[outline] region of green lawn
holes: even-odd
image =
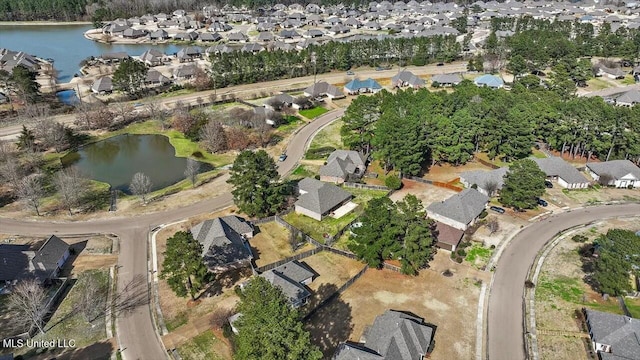
[[[155,96],[152,98],[164,98],[189,94],[195,93],[197,91],[194,89],[182,89],[170,92],[165,92]]]
[[[309,119],[312,119],[317,117],[329,111],[325,108],[318,106],[313,108],[299,111],[299,114]]]
[[[328,148],[340,149],[344,147],[340,133],[340,130],[343,124],[342,120],[338,120],[324,128],[319,132],[315,136],[312,141],[307,152],[307,153],[312,152],[317,149]]]
[[[635,80],[633,76],[634,75],[627,74],[623,80],[622,79],[622,84],[627,85],[631,85],[635,84]]]
[[[480,268],[488,263],[488,261],[492,254],[492,250],[484,247],[480,244],[474,243],[473,246],[467,249],[467,255],[465,258],[465,260],[474,266]]]
[[[564,301],[596,310],[611,313],[622,314],[622,312],[615,297],[611,297],[606,304],[587,302],[583,302],[582,299],[584,292],[583,288],[584,284],[580,279],[564,277],[559,277],[554,280],[552,280],[546,277],[541,277],[536,286],[536,295],[545,300],[554,297],[559,297]]]
[[[283,123],[277,127],[277,133],[284,135],[288,134],[292,132],[298,128],[303,125],[304,122],[299,117],[295,116],[287,116],[283,119]]]
[[[314,177],[315,174],[303,165],[299,165],[291,174],[290,178],[295,179],[299,179],[307,177]]]
[[[640,319],[640,299],[633,299],[625,298],[625,303],[628,309],[632,316],[632,317]]]
[[[539,150],[535,149],[533,149],[532,152],[533,157],[538,158],[545,158],[547,157],[546,154]]]
[[[600,90],[608,88],[613,86],[612,84],[606,81],[599,78],[592,78],[587,81],[587,85],[593,89],[594,90]]]
[[[223,359],[220,355],[215,352],[214,348],[219,341],[210,330],[205,332],[191,339],[187,342],[177,348],[178,352],[183,359],[188,360],[219,360]]]

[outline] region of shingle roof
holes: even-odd
[[[332,360],[383,360],[386,358],[381,355],[370,349],[367,349],[364,345],[360,344],[345,343],[341,343],[338,348]]]
[[[346,179],[349,174],[354,174],[359,167],[364,168],[366,159],[364,159],[363,155],[356,151],[348,150],[336,150],[329,155],[326,165],[322,166],[319,171],[320,175],[325,176],[339,177]]]
[[[464,235],[464,231],[454,228],[448,225],[441,222],[436,221],[437,242],[446,244],[458,247],[457,246]]]
[[[30,261],[29,256],[27,253],[29,249],[29,245],[0,244],[0,281],[11,281],[23,278],[24,277],[29,274]]]
[[[591,310],[586,310],[590,330],[592,339],[598,343],[610,345],[612,349],[612,353],[607,355],[613,355],[612,359],[619,358],[635,360],[640,360],[640,319],[636,319],[620,315]],[[602,351],[599,355],[605,355]]]
[[[480,188],[486,190],[489,183],[493,182],[497,185],[496,189],[498,190],[502,188],[504,184],[504,177],[508,170],[507,166],[498,169],[487,171],[479,170],[462,172],[459,177],[471,185],[476,184]]]
[[[196,225],[190,230],[194,238],[203,245],[203,255],[205,263],[209,268],[213,268],[226,265],[245,260],[250,259],[252,255],[241,234],[254,232],[251,225],[247,224],[244,220],[236,216],[227,216],[218,218],[207,220]]]
[[[435,213],[445,217],[459,222],[464,224],[468,224],[480,214],[489,200],[487,196],[474,189],[466,189],[461,192],[452,196],[444,201],[430,204],[426,209],[430,212]]]
[[[401,312],[389,310],[377,317],[374,322],[365,335],[366,342],[365,343],[366,347],[371,349],[384,356],[385,359],[402,360],[411,360],[418,359],[422,356],[426,355],[433,340],[433,328],[424,324],[422,319]]]
[[[69,245],[65,242],[53,234],[45,242],[35,254],[34,258],[32,260],[36,273],[42,271],[46,277],[47,276],[58,268],[58,262],[63,256],[65,252],[69,250]]]
[[[461,76],[458,74],[437,74],[432,76],[431,80],[440,84],[451,84],[455,85],[459,84],[463,80]]]
[[[588,183],[588,180],[574,167],[559,157],[551,157],[549,158],[532,158],[538,165],[541,170],[548,176],[556,176],[571,184]]]
[[[306,178],[301,180],[298,184],[299,189],[306,192],[298,197],[298,199],[295,204],[296,205],[322,215],[333,209],[338,205],[351,198],[352,196],[350,193],[332,184],[322,182],[318,180],[310,178]]]
[[[314,273],[307,268],[298,261],[297,260],[293,260],[278,267],[273,270],[299,283],[301,283],[306,280],[313,277]]]
[[[304,91],[305,94],[309,94],[311,97],[315,97],[325,95],[329,95],[335,97],[341,97],[345,95],[335,86],[323,81],[320,81],[310,86],[306,89]]]
[[[296,261],[292,261],[272,270],[267,271],[260,275],[269,281],[273,285],[281,289],[281,290],[290,303],[295,303],[300,302],[311,295],[304,285],[302,285],[302,281],[306,280],[315,274]]]
[[[640,168],[635,165],[629,160],[615,160],[599,163],[588,163],[586,166],[598,175],[607,174],[615,178],[615,179],[619,179],[629,174],[640,180]]]
[[[346,89],[353,92],[355,91],[359,91],[362,89],[380,90],[383,87],[373,79],[369,78],[365,80],[353,79],[348,83],[344,85]]]
[[[95,92],[105,92],[112,91],[113,89],[112,80],[110,77],[106,76],[95,80],[91,87],[91,89]]]
[[[479,86],[486,86],[494,88],[502,87],[504,85],[504,81],[498,77],[490,74],[484,74],[474,80],[474,83]]]
[[[615,101],[618,103],[625,104],[629,104],[634,105],[632,104],[640,103],[640,91],[635,89],[628,91],[622,93],[615,97]]]
[[[408,84],[412,86],[421,86],[425,85],[425,81],[412,73],[413,72],[407,71],[403,71],[398,74],[392,77],[392,84],[396,84],[401,81]]]

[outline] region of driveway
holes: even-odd
[[[523,324],[523,298],[526,275],[537,254],[547,242],[551,240],[556,234],[569,228],[599,220],[621,216],[627,216],[640,214],[640,204],[625,204],[619,205],[597,206],[565,212],[532,224],[522,230],[507,246],[497,263],[490,292],[490,296],[488,308],[488,354],[490,360],[512,360],[525,359]]]
[[[233,199],[229,192],[219,196],[205,200],[180,208],[134,217],[119,217],[81,222],[63,222],[27,221],[14,219],[0,218],[0,227],[3,233],[44,236],[54,234],[62,236],[66,234],[101,233],[113,233],[119,236],[121,240],[120,255],[118,261],[118,289],[125,299],[139,299],[131,304],[126,311],[119,313],[116,321],[119,343],[122,350],[122,356],[124,360],[139,359],[162,359],[166,357],[152,321],[147,284],[148,271],[147,262],[147,241],[150,230],[157,225],[176,221],[205,213],[211,213],[232,205]],[[286,147],[288,156],[286,161],[278,163],[278,171],[282,176],[292,171],[302,157],[307,145],[320,129],[343,115],[344,110],[340,109],[328,112],[299,130]],[[139,286],[143,283],[144,287]]]

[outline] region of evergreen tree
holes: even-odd
[[[128,58],[121,61],[118,67],[114,73],[112,81],[115,89],[123,92],[131,96],[139,95],[143,90],[143,86],[147,75],[148,69],[146,65],[142,62]]]
[[[166,279],[171,289],[180,297],[186,297],[188,293],[194,301],[195,296],[207,284],[213,280],[213,274],[209,272],[202,258],[203,249],[202,245],[196,240],[195,240],[190,232],[179,231],[167,240],[166,250],[164,253],[164,261],[162,265],[161,278]]]
[[[251,279],[241,293],[241,299],[237,309],[241,315],[235,324],[238,334],[235,339],[236,350],[234,356],[235,360],[318,360],[322,358],[322,354],[317,347],[311,344],[309,332],[304,329],[298,311],[292,308],[280,289],[273,286],[263,277],[257,276]]]
[[[10,80],[18,95],[24,102],[29,104],[34,103],[38,100],[40,94],[39,92],[40,84],[36,82],[36,73],[21,65],[18,65],[12,69]]]
[[[605,234],[600,236],[594,243],[599,246],[599,255],[595,262],[594,272],[593,277],[597,284],[600,291],[615,296],[622,295],[631,290],[630,277],[631,274],[640,275],[640,236],[635,235],[632,231],[620,229],[611,229]]]
[[[529,209],[534,208],[537,204],[536,198],[545,193],[545,181],[546,175],[532,159],[523,159],[514,162],[510,165],[509,170],[505,176],[503,188],[501,189],[499,201],[504,205],[518,209]]]
[[[29,129],[28,130],[24,124],[20,134],[18,137],[17,147],[21,150],[28,150],[32,151],[35,150],[35,135],[33,131]]]

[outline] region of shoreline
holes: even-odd
[[[92,25],[93,23],[89,21],[0,21],[0,26],[59,26],[80,25]]]

